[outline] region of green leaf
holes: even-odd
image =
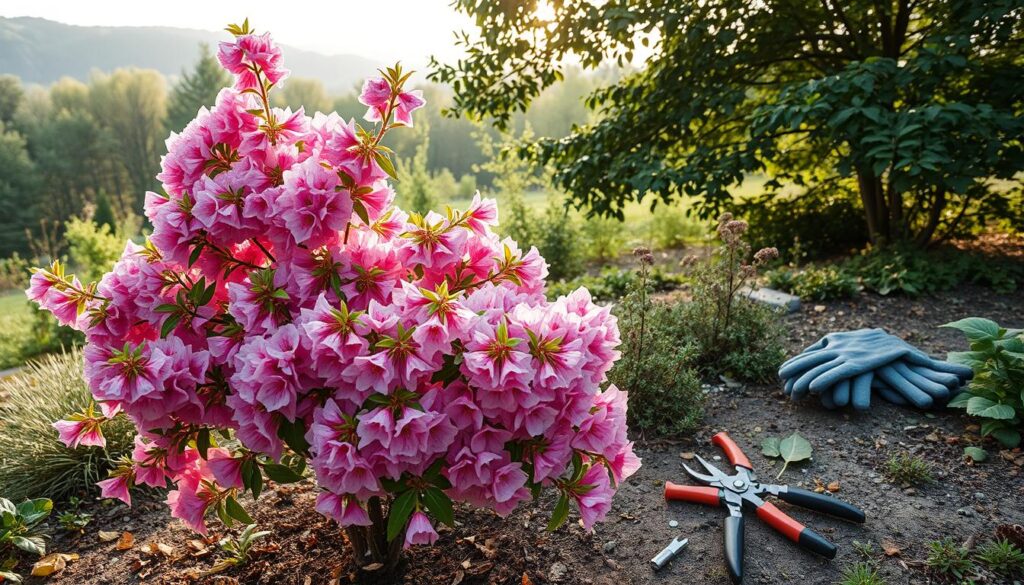
[[[432,515],[441,522],[450,526],[454,526],[454,520],[453,505],[451,500],[441,489],[431,486],[424,491],[422,495],[423,502]]]
[[[226,501],[226,512],[233,518],[244,524],[251,525],[255,522],[254,521],[242,506],[237,501],[234,497],[228,497]]]
[[[161,328],[161,338],[166,338],[174,329],[177,325],[181,319],[181,314],[170,314],[164,322]]]
[[[293,483],[303,480],[302,476],[294,471],[289,466],[273,463],[264,463],[263,468],[268,478],[279,483]]]
[[[813,449],[809,442],[797,433],[794,433],[781,441],[779,447],[781,457],[785,462],[777,477],[781,477],[784,472],[790,463],[802,461],[810,458],[812,454]]]
[[[384,152],[374,151],[374,159],[384,172],[396,181],[398,180],[397,173],[391,160]]]
[[[293,423],[286,420],[281,423],[278,430],[278,436],[296,453],[303,456],[308,456],[310,444],[305,440],[306,428],[305,421],[298,417]]]
[[[1010,405],[1002,404],[981,396],[973,396],[968,400],[967,407],[968,414],[998,420],[1008,420],[1013,419],[1016,413],[1014,408]]]
[[[1005,427],[991,431],[990,435],[1000,442],[1005,448],[1016,448],[1021,442],[1021,436],[1020,432],[1014,429]]]
[[[986,460],[988,456],[987,452],[983,449],[977,447],[969,446],[964,448],[964,454],[969,457],[976,462],[981,462]]]
[[[552,532],[562,525],[567,520],[569,509],[569,502],[568,495],[563,492],[556,505],[551,518],[547,526],[547,531]]]
[[[967,338],[972,341],[990,340],[994,340],[1000,337],[1002,331],[998,324],[988,319],[974,317],[970,317],[942,325],[941,327],[956,329],[964,333]]]
[[[16,536],[12,538],[11,543],[16,547],[26,552],[36,554],[40,556],[45,555],[46,549],[45,542],[41,536],[31,536],[27,537],[23,536]]]
[[[249,461],[252,465],[250,489],[254,500],[258,499],[258,498],[262,492],[263,486],[263,476],[259,466],[255,461]]]
[[[36,498],[38,499],[28,500],[17,505],[16,509],[16,513],[21,516],[23,521],[26,525],[31,526],[39,522],[51,514],[53,506],[52,500],[45,498]]]
[[[22,583],[22,579],[20,575],[11,571],[0,570],[0,578],[2,578],[4,582],[15,583]]]
[[[780,439],[777,437],[767,437],[762,443],[762,454],[767,457],[772,458],[777,458],[781,456],[780,447]]]
[[[211,445],[211,440],[210,429],[204,427],[198,431],[196,439],[196,448],[198,452],[203,460],[208,460],[208,451]]]
[[[227,511],[226,507],[223,501],[219,501],[215,507],[216,513],[221,522],[227,527],[233,526],[233,519]]]
[[[946,406],[952,408],[967,408],[968,401],[972,398],[972,394],[966,391],[962,391],[949,401]]]
[[[408,490],[395,498],[391,505],[388,517],[387,534],[387,538],[389,542],[394,540],[401,532],[405,527],[408,520],[417,505],[418,497],[415,490]]]

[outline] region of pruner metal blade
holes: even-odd
[[[695,457],[701,464],[711,475],[701,473],[694,470],[685,464],[683,464],[684,470],[693,478],[706,484],[711,484],[719,480],[722,475],[718,469],[699,456]]]

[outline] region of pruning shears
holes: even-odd
[[[716,506],[725,506],[729,512],[724,524],[724,543],[727,568],[734,583],[741,583],[743,575],[744,524],[743,508],[753,508],[759,518],[792,541],[806,549],[830,559],[836,557],[837,547],[818,533],[789,516],[773,504],[762,499],[766,495],[774,495],[784,501],[854,522],[863,523],[866,515],[859,508],[833,497],[794,487],[760,483],[753,472],[751,462],[728,434],[721,432],[712,437],[711,442],[723,450],[735,469],[735,474],[727,475],[701,457],[695,456],[708,473],[700,473],[683,464],[687,474],[705,486],[678,485],[667,481],[665,485],[665,500],[685,501]]]

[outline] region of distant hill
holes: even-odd
[[[41,18],[28,17],[0,18],[0,74],[15,74],[25,82],[47,85],[66,75],[85,81],[92,70],[111,71],[120,67],[135,67],[155,69],[170,77],[180,76],[181,70],[190,68],[198,56],[199,44],[205,42],[215,50],[217,42],[225,39],[225,34],[209,31],[164,27],[89,27],[69,25]],[[347,90],[376,70],[380,65],[372,60],[354,55],[326,55],[285,46],[286,64],[295,76],[319,79],[331,91]]]

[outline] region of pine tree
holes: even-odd
[[[168,128],[173,131],[180,131],[196,114],[200,107],[213,105],[220,89],[230,84],[230,77],[212,54],[208,45],[204,43],[200,45],[200,56],[191,73],[183,72],[181,79],[174,87],[169,98],[167,122]]]

